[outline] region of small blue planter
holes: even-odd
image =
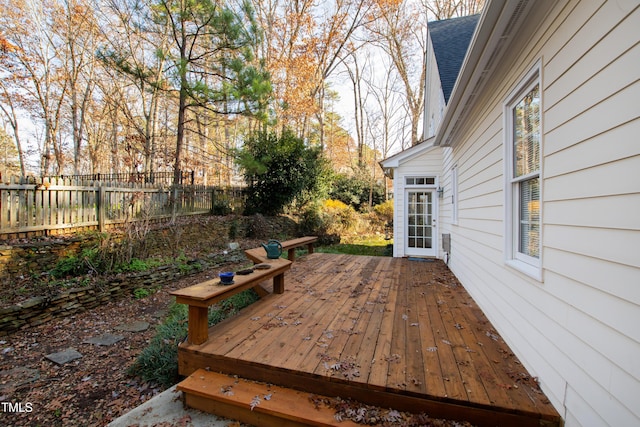
[[[222,272],[220,273],[219,274],[220,280],[223,285],[229,285],[234,283],[234,279],[235,273],[233,272]]]

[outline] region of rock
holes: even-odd
[[[110,334],[108,333],[96,337],[90,338],[82,342],[85,343],[98,345],[107,346],[112,345],[124,339],[124,336]]]
[[[148,322],[142,321],[135,321],[133,322],[119,325],[114,328],[119,331],[134,332],[140,332],[144,331],[148,329],[150,325]]]
[[[229,249],[233,251],[239,249],[240,247],[239,243],[235,242],[232,242],[228,244]]]
[[[20,305],[23,309],[28,308],[34,307],[40,305],[44,306],[48,302],[46,297],[40,296],[39,297],[35,297],[28,300],[20,304]]]
[[[12,394],[15,388],[35,381],[40,378],[40,373],[38,370],[25,367],[16,367],[8,370],[0,371],[0,392]]]
[[[50,354],[45,356],[45,358],[59,365],[63,365],[77,359],[82,358],[82,354],[72,348],[70,348],[61,352],[55,353]]]

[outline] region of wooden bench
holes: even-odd
[[[314,253],[314,244],[319,238],[315,236],[307,236],[281,242],[282,248],[288,251],[288,259],[293,262],[295,259],[295,249],[306,245],[309,254]],[[267,262],[266,251],[262,248],[256,248],[254,249],[246,250],[245,253],[248,258],[254,262],[258,263]]]
[[[309,254],[312,254],[314,251],[314,244],[319,238],[315,236],[306,236],[282,242],[283,250],[288,250],[288,259],[293,262],[295,259],[295,249],[306,245]]]
[[[176,298],[177,303],[187,304],[189,308],[188,315],[188,342],[192,344],[202,344],[208,340],[208,307],[235,294],[257,286],[262,282],[273,278],[273,292],[280,294],[284,292],[284,274],[291,266],[292,262],[284,259],[270,259],[259,261],[268,263],[272,268],[266,269],[256,269],[248,275],[235,275],[233,285],[222,285],[217,278],[182,289],[171,292]]]
[[[282,294],[284,290],[284,274],[290,267],[295,258],[295,249],[302,246],[307,245],[309,253],[313,253],[313,244],[319,239],[314,236],[307,236],[282,242],[282,248],[288,250],[288,259],[267,259],[265,250],[261,247],[244,251],[246,256],[256,264],[268,264],[272,267],[268,269],[256,269],[248,275],[235,275],[233,285],[222,285],[217,278],[175,291],[170,294],[176,297],[176,302],[188,305],[188,342],[197,345],[206,342],[208,338],[208,307],[235,294],[254,287],[259,295],[263,296],[269,292],[259,287],[260,283],[273,278],[273,293]]]

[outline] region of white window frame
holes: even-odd
[[[505,263],[509,266],[542,283],[542,203],[543,199],[542,190],[542,157],[543,140],[542,123],[542,106],[540,110],[540,150],[539,169],[535,172],[515,178],[514,173],[513,108],[538,84],[541,106],[543,93],[540,62],[538,62],[526,75],[508,97],[504,104],[504,139],[505,215]],[[528,255],[519,251],[520,232],[519,215],[519,183],[535,177],[539,179],[539,222],[538,258]]]
[[[418,176],[416,175],[409,175],[404,177],[404,182],[405,188],[437,188],[438,182],[438,177],[433,175]],[[417,180],[423,180],[424,182],[420,183],[416,183]],[[427,180],[431,180],[434,182],[428,183],[426,182]],[[409,180],[413,180],[413,182],[409,184]]]

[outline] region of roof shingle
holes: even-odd
[[[439,71],[440,78],[444,94],[445,101],[447,104],[452,91],[478,21],[480,15],[469,16],[429,22],[428,26]]]

